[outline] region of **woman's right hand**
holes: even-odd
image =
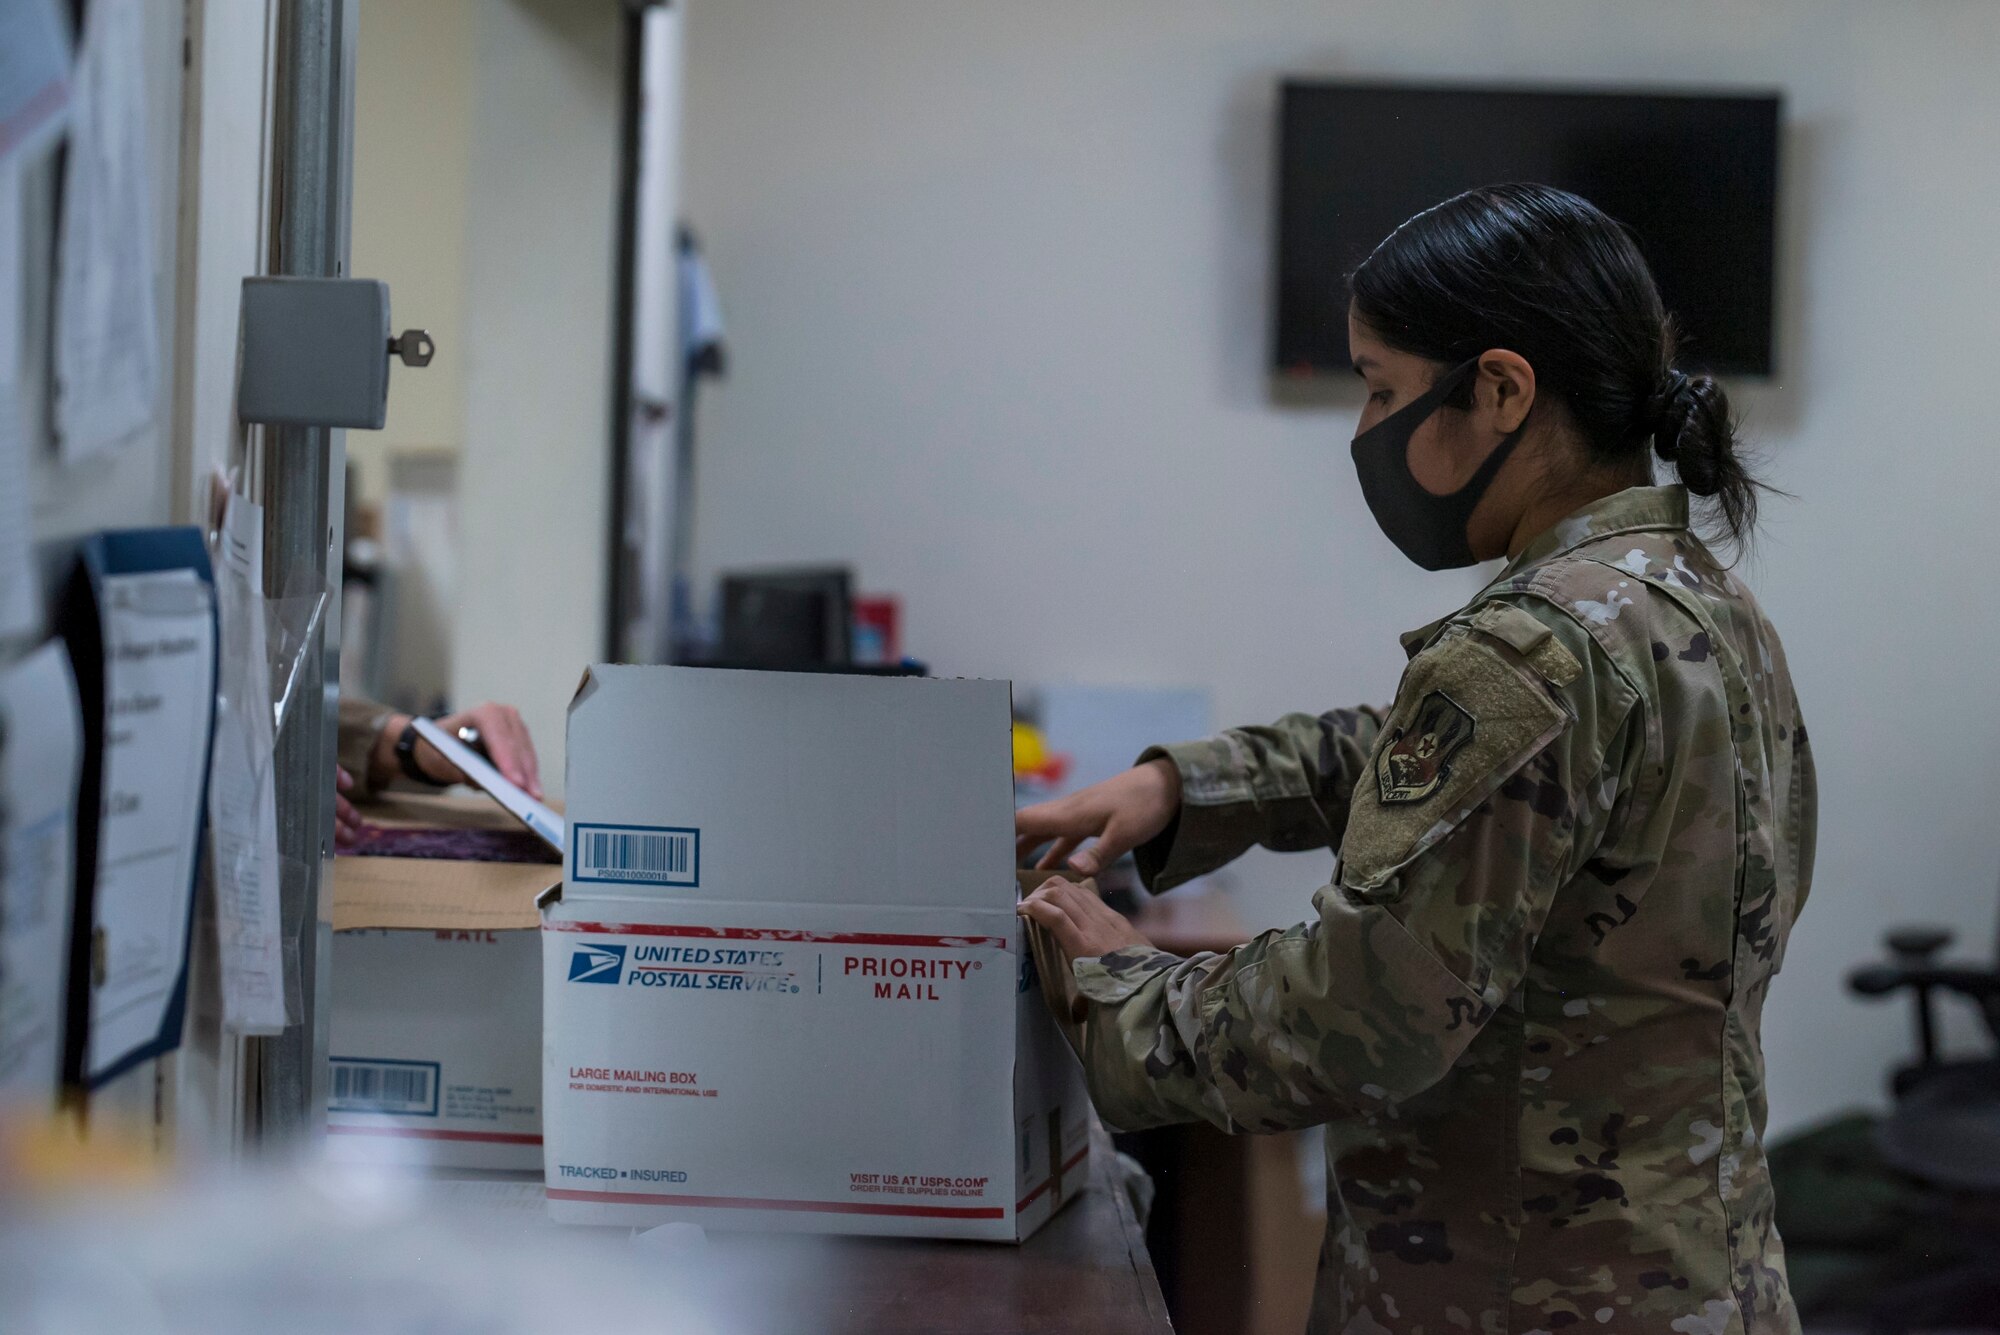
[[[1018,862],[1046,843],[1050,845],[1035,864],[1036,869],[1053,870],[1065,861],[1080,874],[1096,875],[1126,853],[1162,833],[1178,812],[1181,796],[1179,774],[1172,762],[1162,757],[1136,766],[1114,777],[1063,798],[1023,808],[1016,815]],[[1096,840],[1088,848],[1077,847],[1087,839]]]

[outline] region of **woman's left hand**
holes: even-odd
[[[456,735],[462,727],[476,728],[494,767],[508,780],[539,801],[544,795],[539,779],[538,758],[526,726],[515,707],[488,702],[438,718],[437,725],[448,734]],[[389,784],[400,771],[395,752],[396,743],[410,720],[409,714],[390,715],[378,734],[370,764],[371,782],[378,787]],[[439,784],[465,783],[465,776],[427,741],[419,741],[415,749],[416,763]]]
[[[492,765],[507,779],[539,802],[544,795],[539,779],[538,758],[526,725],[514,706],[486,702],[444,717],[437,722],[447,734],[456,735],[462,727],[477,729]],[[464,777],[457,769],[425,744],[419,748],[419,757],[425,768],[448,780],[462,782]]]
[[[1152,943],[1130,921],[1102,901],[1100,896],[1085,886],[1057,877],[1050,880],[1020,902],[1016,911],[1047,928],[1069,959],[1094,958],[1122,949],[1152,949]]]

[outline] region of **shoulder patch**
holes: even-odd
[[[1376,770],[1380,800],[1384,803],[1420,803],[1436,795],[1450,777],[1452,760],[1473,738],[1476,728],[1474,717],[1442,691],[1431,691],[1423,697],[1413,718],[1406,725],[1394,729],[1377,753]]]
[[[1377,783],[1356,790],[1340,851],[1342,884],[1358,892],[1381,888],[1403,867],[1445,838],[1571,723],[1571,713],[1553,693],[1527,653],[1461,624],[1411,661],[1372,760]]]

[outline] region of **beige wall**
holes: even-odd
[[[443,450],[456,458],[457,497],[449,605],[438,610],[436,677],[456,706],[494,698],[520,707],[537,741],[551,791],[561,791],[564,711],[580,671],[601,651],[616,192],[621,70],[618,0],[362,0],[357,71],[353,272],[390,282],[395,326],[427,327],[439,343],[435,361],[423,371],[393,366],[386,430],[347,435],[362,499],[381,500],[391,452]],[[406,625],[398,632],[404,651],[432,642]],[[400,676],[434,678],[405,662]]]
[[[543,773],[551,792],[561,792],[565,710],[584,667],[601,653],[604,617],[616,188],[620,111],[619,0],[478,0],[474,23],[473,141],[468,180],[466,440],[460,473],[459,533],[452,681],[455,701],[500,698],[520,707],[543,755]]]
[[[352,210],[351,273],[389,282],[394,328],[425,327],[437,341],[435,360],[423,370],[392,368],[386,426],[381,432],[349,432],[347,440],[360,501],[380,502],[387,488],[386,454],[401,447],[461,451],[466,433],[465,380],[468,334],[465,318],[467,195],[471,151],[474,0],[360,0],[356,72]]]
[[[1909,1049],[1907,1009],[1849,999],[1842,978],[1893,920],[1951,922],[1980,955],[1992,948],[2000,857],[2000,722],[1984,684],[2000,654],[1986,573],[2000,563],[2000,458],[1993,445],[1991,324],[2000,299],[1990,222],[2000,202],[2000,6],[1968,1],[1697,0],[1668,6],[1627,0],[1238,0],[1056,0],[950,5],[923,0],[696,0],[689,8],[684,207],[705,238],[729,322],[730,377],[702,397],[700,534],[705,565],[851,559],[868,585],[905,595],[909,647],[947,674],[1204,684],[1228,723],[1389,697],[1401,663],[1394,635],[1457,606],[1478,576],[1424,576],[1383,541],[1358,494],[1347,450],[1359,399],[1317,409],[1274,407],[1265,384],[1274,86],[1281,74],[1779,86],[1788,92],[1779,378],[1739,393],[1774,480],[1798,498],[1770,504],[1763,543],[1744,567],[1785,636],[1819,755],[1824,799],[1820,875],[1767,1013],[1773,1115],[1781,1126],[1879,1096],[1886,1068]],[[1256,860],[1244,904],[1261,923],[1298,921],[1333,867],[1325,854]]]

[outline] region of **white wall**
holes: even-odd
[[[1782,86],[1788,95],[1781,376],[1738,394],[1776,482],[1799,498],[1770,506],[1761,547],[1745,568],[1785,635],[1816,744],[1824,795],[1820,876],[1767,1020],[1775,1120],[1785,1126],[1876,1095],[1886,1067],[1906,1053],[1906,1011],[1848,1001],[1841,977],[1895,920],[1952,922],[1983,955],[1992,941],[2000,866],[2000,717],[1983,699],[2000,627],[1983,609],[2000,546],[1989,330],[2000,296],[1988,225],[2000,197],[2000,87],[1989,77],[2000,9],[1972,0],[1894,4],[1436,0],[1391,6],[1351,0],[1106,0],[941,6],[924,0],[698,0],[690,7],[685,208],[706,239],[729,320],[732,376],[702,402],[701,555],[707,568],[767,561],[852,560],[868,585],[904,595],[911,648],[947,674],[1209,684],[1225,722],[1389,696],[1401,661],[1394,635],[1454,607],[1476,580],[1416,572],[1379,536],[1355,488],[1345,446],[1358,406],[1275,408],[1264,379],[1273,90],[1280,74]],[[1298,919],[1331,861],[1314,857],[1257,862],[1245,910],[1262,923]]]
[[[481,0],[473,9],[472,131],[465,222],[465,439],[460,472],[459,534],[452,659],[453,700],[465,704],[493,698],[518,704],[537,742],[547,786],[561,792],[565,709],[583,670],[602,650],[615,216],[620,97],[620,20],[617,0]]]

